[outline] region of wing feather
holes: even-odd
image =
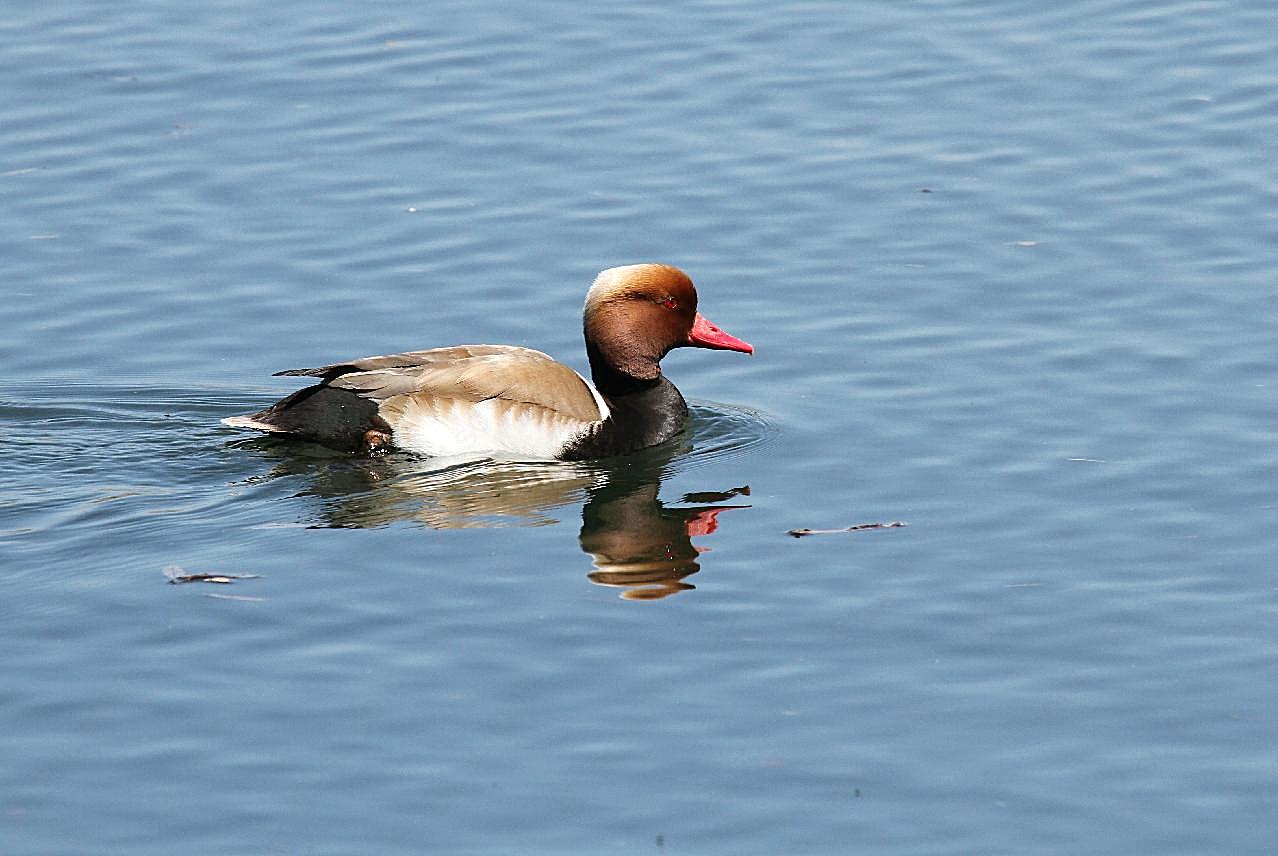
[[[540,407],[582,422],[594,422],[607,417],[606,407],[580,374],[538,350],[502,345],[466,345],[369,357],[315,368],[286,370],[279,375],[322,377],[327,385],[352,391],[364,398],[381,403],[398,396],[409,396],[426,401],[434,398],[477,403],[494,399]]]

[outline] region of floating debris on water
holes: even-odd
[[[218,584],[230,584],[238,580],[257,579],[261,575],[253,574],[196,573],[187,574],[181,566],[177,565],[165,566],[163,571],[170,584],[179,584],[199,582]]]
[[[831,534],[869,530],[906,527],[907,523],[900,521],[892,521],[888,522],[882,522],[858,524],[846,527],[833,529],[813,529],[805,528],[788,530],[787,534],[796,538],[812,535]]]

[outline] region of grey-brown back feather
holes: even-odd
[[[539,406],[585,422],[598,421],[603,415],[590,389],[579,374],[540,351],[507,345],[465,345],[370,357],[314,368],[282,371],[278,375],[322,377],[328,386],[347,390],[379,403],[396,396],[433,397],[473,402],[497,399]]]

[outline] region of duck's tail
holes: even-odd
[[[348,390],[318,384],[298,391],[257,413],[228,417],[220,421],[229,427],[257,430],[272,434],[309,440],[333,447],[347,449],[361,448],[366,442],[366,435],[370,430],[390,432],[390,426],[379,417],[377,403]]]

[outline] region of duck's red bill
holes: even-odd
[[[752,345],[729,334],[722,330],[698,312],[688,337],[688,345],[713,349],[722,349],[738,351],[753,355],[754,349]]]

